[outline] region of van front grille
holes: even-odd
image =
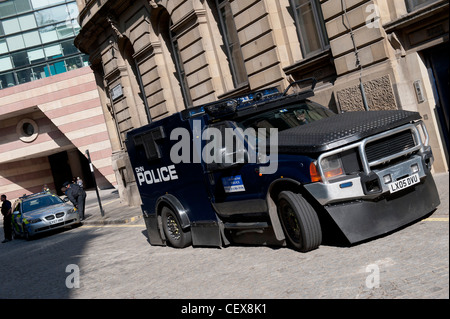
[[[406,130],[373,142],[367,144],[365,148],[366,155],[369,162],[373,162],[402,152],[412,148],[416,146],[411,130]]]

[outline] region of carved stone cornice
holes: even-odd
[[[106,17],[106,21],[107,21],[114,32],[118,39],[123,39],[124,37],[123,33],[119,30],[118,26],[117,19],[113,13],[111,12],[110,11]]]
[[[179,33],[179,30],[184,31],[190,27],[190,26],[195,25],[199,18],[207,16],[206,15],[206,10],[203,9],[195,10],[196,9],[192,10],[184,16],[178,21],[173,24],[170,28],[171,32]]]

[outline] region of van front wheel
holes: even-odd
[[[171,209],[167,207],[163,207],[161,213],[162,222],[164,231],[166,238],[173,247],[178,248],[183,248],[191,245],[192,239],[190,230],[183,230],[177,216]]]
[[[310,204],[299,194],[288,191],[284,191],[279,194],[277,207],[280,220],[289,243],[297,250],[304,252],[314,250],[320,246],[322,239],[322,233],[320,223],[317,214]]]

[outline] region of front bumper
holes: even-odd
[[[47,231],[77,224],[81,223],[80,217],[78,212],[74,212],[72,213],[65,213],[63,217],[50,220],[46,220],[45,217],[42,221],[32,224],[25,224],[25,228],[30,236],[33,236],[39,233],[43,233]]]
[[[437,207],[440,203],[438,192],[433,177],[431,173],[427,173],[420,183],[394,194],[388,195],[375,201],[367,200],[360,200],[338,204],[326,205],[325,209],[351,244],[385,234],[417,220],[425,216]]]
[[[389,182],[384,182],[384,176],[389,175],[392,182],[398,180],[402,177],[416,173],[412,167],[418,167],[417,174],[421,180],[426,177],[426,174],[429,170],[423,160],[423,156],[415,155],[409,159],[395,165],[390,166],[386,168],[371,171],[367,176],[363,174],[359,175],[348,176],[344,179],[328,183],[313,183],[305,185],[305,187],[321,205],[325,205],[358,199],[364,199],[364,200],[377,198],[381,195],[389,192]],[[373,190],[367,185],[376,185]]]

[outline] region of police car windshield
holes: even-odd
[[[335,115],[332,111],[316,103],[309,101],[303,101],[303,102],[290,105],[279,108],[266,111],[242,120],[237,122],[242,129],[251,128],[258,130],[258,128],[264,128],[268,129],[273,128],[277,128],[279,132],[284,130],[303,125],[328,117]]]
[[[32,211],[46,207],[59,204],[64,203],[59,197],[50,195],[49,196],[45,196],[33,198],[27,199],[29,200],[24,200],[22,204],[22,210],[24,213]]]

